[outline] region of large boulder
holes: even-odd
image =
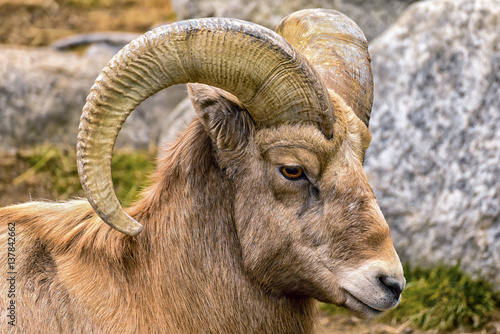
[[[324,8],[337,10],[352,18],[364,32],[369,41],[382,32],[385,28],[395,21],[398,16],[408,5],[417,0],[337,0],[333,1],[329,0],[256,0],[252,1],[240,0],[174,0],[172,5],[178,19],[187,19],[212,16],[219,17],[229,17],[247,20],[273,29],[278,25],[282,18],[298,10],[309,8]]]
[[[65,54],[43,49],[35,49],[15,47],[1,46],[0,69],[0,149],[4,150],[51,142],[75,142],[79,117],[87,95],[93,81],[104,64],[106,60],[99,59],[93,60],[71,54]]]
[[[43,144],[69,144],[74,145],[80,116],[85,100],[94,81],[111,56],[83,56],[41,48],[37,49],[7,46],[0,46],[0,118],[0,150],[9,150]],[[117,147],[148,148],[151,144],[156,145],[162,128],[161,122],[166,112],[174,108],[187,94],[184,86],[175,86],[157,94],[143,102],[129,118],[120,133],[117,143]]]
[[[194,107],[189,96],[186,96],[169,114],[162,122],[161,125],[159,141],[159,147],[162,149],[157,153],[161,159],[166,154],[165,149],[169,147],[177,140],[178,136],[186,130],[188,126],[195,117],[196,116]]]
[[[375,85],[375,97],[370,126],[373,134],[372,144],[368,152],[365,166],[367,173],[392,232],[394,242],[402,259],[415,265],[452,264],[460,260],[463,268],[470,273],[482,276],[500,287],[500,20],[500,2],[487,0],[436,0],[417,3],[408,8],[395,24],[370,45]]]

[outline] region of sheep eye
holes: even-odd
[[[302,167],[300,166],[282,166],[280,169],[281,174],[286,178],[289,180],[296,180],[300,179],[305,178],[305,174]]]

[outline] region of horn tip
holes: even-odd
[[[116,230],[124,234],[129,236],[134,237],[138,235],[142,232],[143,228],[143,225],[139,223],[135,220],[127,215],[128,219],[127,223],[123,226],[113,225],[112,227]]]

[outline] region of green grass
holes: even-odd
[[[494,292],[491,285],[485,281],[472,278],[461,271],[460,264],[451,267],[443,265],[428,269],[411,268],[408,264],[404,267],[407,284],[399,306],[382,317],[379,321],[399,323],[410,321],[416,326],[424,330],[434,329],[442,331],[479,329],[494,317],[498,320],[500,312],[500,292]],[[37,179],[47,179],[54,199],[63,200],[76,196],[84,196],[81,188],[76,166],[76,156],[73,149],[63,149],[51,147],[40,147],[23,154],[18,157],[29,164],[29,168],[14,180],[14,186],[32,178]],[[112,174],[114,186],[118,197],[126,207],[136,200],[140,190],[147,185],[150,174],[154,167],[153,160],[147,152],[116,151],[113,156],[112,163]],[[344,309],[327,304],[322,304],[320,308],[331,313],[346,313]]]
[[[474,279],[464,273],[460,268],[460,263],[450,267],[442,265],[426,271],[418,268],[412,269],[407,264],[404,269],[407,276],[407,286],[403,294],[402,301],[398,307],[386,315],[383,320],[391,319],[400,322],[410,320],[421,329],[435,329],[445,331],[456,329],[480,329],[493,317],[495,310],[500,309],[500,293],[494,292],[490,283],[480,279]]]
[[[456,266],[446,266],[442,265],[429,269],[412,268],[408,265],[404,266],[405,276],[407,280],[407,285],[402,295],[402,300],[399,306],[386,314],[378,320],[387,323],[399,323],[410,321],[417,327],[424,330],[436,330],[443,331],[480,329],[493,318],[497,318],[500,311],[500,293],[493,290],[492,285],[482,279],[474,279],[461,271],[459,262]],[[324,304],[320,308],[331,313],[338,313],[340,308]]]
[[[26,153],[20,154],[19,158],[28,162],[31,167],[13,181],[14,185],[20,184],[32,176],[42,179],[47,180],[53,199],[62,200],[77,196],[84,196],[80,183],[76,163],[76,154],[74,149],[63,149],[52,147],[42,146]],[[114,188],[118,198],[124,206],[128,206],[137,199],[140,191],[148,185],[149,177],[154,167],[153,160],[147,152],[143,151],[118,151],[113,153],[112,162],[112,177]]]

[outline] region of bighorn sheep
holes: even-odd
[[[77,200],[64,203],[33,202],[0,209],[3,269],[13,273],[1,283],[2,328],[18,333],[84,333],[311,333],[317,300],[342,305],[360,315],[370,317],[397,306],[405,283],[401,264],[394,249],[386,223],[361,166],[371,136],[367,127],[372,103],[372,79],[366,40],[357,26],[342,14],[327,10],[305,10],[286,17],[275,32],[247,22],[230,19],[204,19],[184,21],[154,29],[127,45],[102,71],[91,90],[81,118],[77,147],[79,172],[89,201]],[[113,192],[110,167],[111,151],[122,123],[140,102],[161,89],[177,83],[194,83],[188,89],[198,115],[159,164],[153,183],[134,206],[124,211]]]

